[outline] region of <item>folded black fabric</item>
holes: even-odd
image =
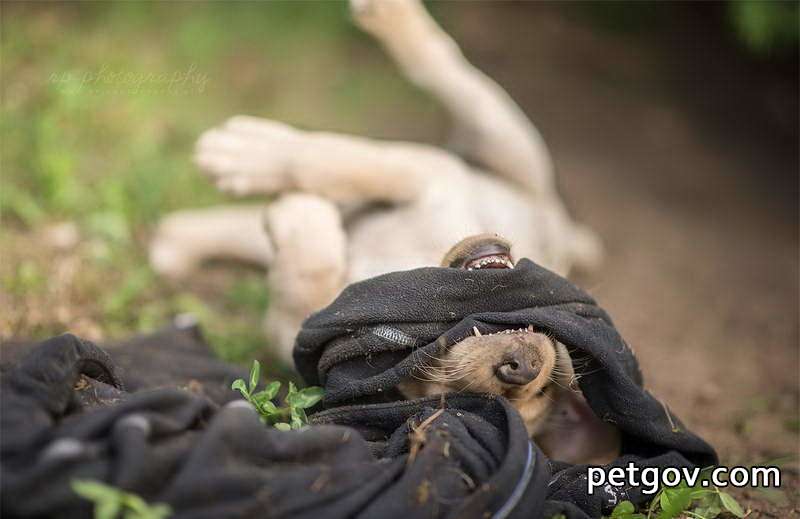
[[[23,360],[3,371],[0,430],[0,500],[3,517],[91,517],[91,504],[71,491],[70,483],[77,479],[94,479],[140,495],[149,502],[170,504],[175,518],[289,517],[326,518],[373,517],[407,519],[412,517],[521,518],[542,507],[550,469],[539,451],[532,446],[519,416],[504,400],[458,394],[444,401],[428,399],[370,408],[338,408],[314,415],[315,426],[285,433],[261,424],[252,408],[241,399],[220,407],[204,394],[174,387],[125,392],[117,368],[103,349],[71,335],[61,335],[32,348]],[[188,338],[177,331],[154,336],[166,347]],[[215,386],[229,376],[213,368],[217,361],[208,357],[206,373],[217,373],[222,379],[205,378],[205,384]],[[184,342],[184,351],[196,351],[193,364],[203,364],[202,348],[191,348]]]
[[[122,341],[102,345],[102,353],[105,365],[114,366],[116,380],[129,392],[166,387],[183,387],[204,394],[213,402],[221,405],[239,398],[238,393],[230,390],[231,382],[238,378],[245,378],[248,372],[245,368],[223,362],[215,358],[210,347],[206,342],[197,323],[186,316],[156,332],[132,337]],[[20,340],[3,342],[1,352],[0,377],[7,371],[15,369],[36,344]],[[33,354],[25,361],[34,365],[40,365],[45,361]],[[76,347],[86,341],[69,343]]]
[[[468,334],[474,325],[485,333],[531,324],[566,344],[585,370],[580,386],[594,412],[623,431],[622,456],[611,465],[670,466],[710,465],[716,462],[715,452],[666,411],[666,407],[643,390],[637,362],[606,314],[592,299],[569,282],[524,259],[512,270],[465,271],[441,268],[427,268],[384,275],[347,288],[331,306],[308,319],[299,335],[295,353],[298,369],[309,384],[321,384],[326,388],[325,410],[310,416],[312,427],[282,433],[260,422],[253,409],[228,388],[243,369],[216,361],[197,330],[170,329],[105,350],[71,335],[62,335],[30,348],[0,369],[0,507],[3,517],[91,517],[91,504],[74,493],[69,484],[76,479],[94,479],[137,494],[149,502],[170,504],[176,518],[280,517],[339,518],[548,518],[560,513],[569,519],[598,517],[624,498],[640,504],[647,500],[639,488],[606,488],[587,494],[586,467],[548,461],[530,438],[519,415],[504,398],[490,395],[451,394],[441,398],[406,401],[394,388],[422,356],[439,353]]]
[[[622,460],[657,466],[711,465],[717,462],[713,448],[691,432],[656,399],[642,387],[642,377],[632,351],[618,333],[607,313],[587,294],[563,278],[523,258],[514,269],[465,270],[446,268],[426,268],[387,274],[349,286],[330,306],[308,318],[299,334],[294,353],[296,365],[307,383],[324,385],[326,406],[363,405],[365,410],[377,402],[390,402],[402,398],[394,388],[422,359],[442,355],[448,347],[470,335],[474,325],[483,333],[530,325],[549,334],[569,348],[574,360],[583,367],[579,385],[595,415],[618,426],[622,434]],[[594,518],[609,510],[622,498],[642,503],[648,498],[633,488],[623,492],[610,487],[591,496],[586,493],[585,467],[554,466],[553,483],[548,491],[551,499],[572,503]],[[562,507],[551,504],[550,509],[575,514],[575,506]]]

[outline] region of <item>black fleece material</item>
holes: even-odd
[[[586,467],[550,462],[528,437],[521,417],[502,396],[454,394],[443,397],[404,401],[394,388],[422,355],[437,353],[470,334],[473,325],[486,333],[530,324],[555,336],[588,368],[579,383],[590,405],[597,415],[616,424],[623,433],[622,456],[613,465],[634,461],[641,466],[705,466],[716,462],[714,451],[666,411],[666,407],[643,390],[636,360],[605,313],[591,298],[564,279],[524,259],[512,270],[464,271],[431,267],[384,275],[348,287],[335,302],[306,321],[294,351],[298,369],[308,383],[326,387],[325,410],[311,415],[311,427],[285,433],[261,424],[252,408],[227,388],[243,371],[215,360],[197,331],[172,329],[105,349],[68,334],[24,348],[26,355],[9,363],[5,346],[0,395],[0,505],[3,517],[91,517],[92,504],[74,494],[69,484],[76,479],[95,479],[137,494],[149,502],[170,504],[174,518],[293,517],[323,518],[548,518],[560,513],[569,519],[598,517],[624,498],[640,504],[647,499],[638,488],[604,489],[587,495]]]
[[[306,382],[325,387],[325,406],[355,405],[367,412],[371,404],[401,399],[395,387],[424,359],[441,356],[450,346],[473,334],[473,326],[484,334],[531,325],[567,346],[575,365],[581,366],[580,388],[595,415],[619,428],[622,435],[622,454],[612,465],[624,466],[631,460],[639,466],[707,466],[717,463],[716,453],[707,443],[687,429],[668,407],[643,388],[643,382],[636,358],[605,311],[590,296],[564,278],[524,258],[512,269],[468,270],[448,268],[425,268],[391,273],[350,285],[329,307],[311,316],[304,324],[296,343],[293,359]],[[543,490],[550,500],[569,502],[593,518],[609,512],[618,501],[628,499],[639,505],[648,499],[638,488],[607,488],[588,495],[585,467],[551,462],[552,479],[549,486]]]

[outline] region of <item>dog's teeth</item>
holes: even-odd
[[[483,335],[481,333],[476,326],[473,326],[473,331],[475,336],[480,337]]]
[[[533,332],[534,330],[533,326],[532,325],[528,325],[527,330]]]

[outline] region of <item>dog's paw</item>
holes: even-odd
[[[179,280],[187,278],[197,265],[197,261],[192,253],[191,248],[183,241],[181,233],[181,222],[167,218],[159,226],[149,247],[149,261],[152,269],[160,275],[173,280]]]
[[[289,166],[297,136],[297,131],[285,124],[253,117],[237,116],[230,119],[220,126],[207,131],[199,139],[196,146],[194,159],[197,166],[212,179],[219,190],[237,196],[278,193],[289,188]]]
[[[415,19],[425,16],[424,8],[418,0],[350,0],[350,7],[353,18],[361,29],[378,37],[386,37],[402,28]]]

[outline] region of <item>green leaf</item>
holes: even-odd
[[[660,519],[672,519],[677,517],[684,511],[688,509],[692,501],[692,489],[683,486],[680,487],[664,489],[659,502],[662,509],[658,517]]]
[[[611,515],[612,518],[619,518],[624,517],[633,513],[635,509],[634,505],[629,501],[622,501],[615,507]]]
[[[321,387],[312,386],[303,389],[293,394],[287,395],[286,402],[293,406],[305,409],[310,408],[317,404],[324,397],[324,391]]]
[[[274,423],[274,427],[279,430],[283,431],[287,431],[291,430],[291,428],[290,424],[282,422]]]
[[[135,512],[140,513],[145,512],[149,510],[149,506],[142,498],[137,495],[133,494],[125,494],[124,496],[126,507],[130,509]]]
[[[648,519],[656,509],[660,500],[660,496],[664,493],[665,488],[661,487],[659,490],[650,502],[648,506]]]
[[[729,494],[720,490],[719,495],[722,503],[726,510],[738,518],[742,518],[745,514],[743,510],[737,501]]]
[[[158,503],[150,507],[151,515],[152,519],[165,519],[172,515],[172,510],[170,506],[162,503]]]
[[[719,506],[713,505],[708,507],[699,507],[694,510],[694,513],[699,516],[701,516],[705,519],[714,519],[721,513],[721,509]]]
[[[267,400],[272,400],[277,394],[282,384],[278,381],[273,381],[268,384],[265,389],[259,392],[258,395],[264,394]]]
[[[110,486],[97,481],[89,480],[79,479],[72,481],[71,486],[74,492],[85,499],[93,501],[118,500],[120,499],[118,490]]]
[[[142,501],[142,504],[134,506],[134,503],[129,503],[130,508],[126,512],[124,515],[124,519],[165,519],[172,514],[172,510],[169,505],[163,504],[148,505],[147,503]]]
[[[121,507],[121,501],[114,499],[116,500],[106,500],[96,503],[94,509],[94,514],[93,519],[115,519],[120,511]]]
[[[237,379],[232,383],[231,388],[233,390],[237,390],[246,398],[250,396],[245,383],[244,379]]]
[[[95,503],[94,512],[94,519],[116,519],[121,511],[125,519],[165,519],[173,512],[167,504],[158,504],[150,505],[138,495],[120,490],[112,486],[94,480],[73,480],[71,485],[76,494]]]
[[[300,420],[298,416],[294,415],[293,415],[291,419],[291,429],[296,430],[302,428],[305,424]]]
[[[251,400],[254,405],[258,408],[262,407],[263,403],[269,401],[268,395],[262,391],[251,395]]]
[[[278,409],[275,404],[268,400],[267,400],[260,404],[260,408],[263,414],[268,415],[273,415],[279,413]]]
[[[716,494],[713,490],[702,488],[692,488],[691,495],[692,499],[704,499],[709,497],[707,496],[713,496]]]
[[[254,360],[251,367],[249,389],[250,393],[254,392],[258,384],[260,377],[260,363],[258,360]]]
[[[615,507],[610,517],[612,519],[646,519],[646,516],[644,514],[635,512],[635,506],[629,501],[622,501]]]
[[[659,499],[659,503],[663,511],[664,510],[669,510],[670,508],[670,503],[669,496],[666,490],[662,492]]]

